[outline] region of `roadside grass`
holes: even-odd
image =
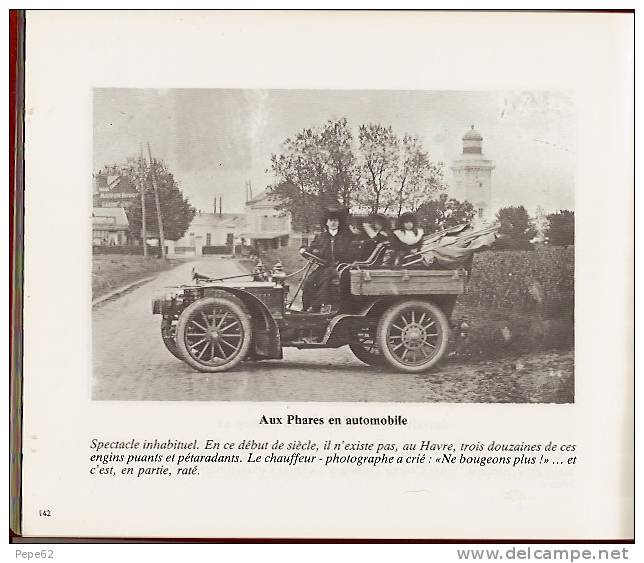
[[[549,350],[568,350],[574,346],[574,247],[552,247],[529,251],[484,251],[475,256],[467,293],[459,297],[452,317],[454,321],[466,320],[469,328],[465,336],[461,336],[458,330],[454,331],[453,357],[476,360],[523,354]],[[288,274],[298,270],[307,263],[299,256],[297,248],[282,248],[261,253],[263,262],[269,269],[279,258]],[[301,279],[302,274],[289,279],[290,288],[295,288]]]
[[[168,260],[164,261],[158,258],[132,255],[93,255],[92,262],[92,290],[93,300],[113,290],[136,281],[150,276],[155,273],[171,269],[181,261],[176,260]]]

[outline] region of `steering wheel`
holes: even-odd
[[[300,253],[303,258],[312,263],[321,266],[326,266],[327,264],[326,262],[316,255],[312,253],[307,250],[301,250]]]

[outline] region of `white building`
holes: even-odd
[[[491,173],[495,167],[492,160],[486,158],[482,150],[482,136],[476,131],[473,124],[471,128],[462,138],[463,144],[462,155],[452,163],[453,180],[449,189],[449,196],[460,201],[469,201],[475,209],[477,220],[486,221],[493,219]]]
[[[245,216],[241,213],[215,213],[197,212],[183,238],[176,241],[166,241],[169,255],[198,256],[204,254],[232,254],[234,245],[238,243],[245,224]]]
[[[260,250],[265,250],[287,246],[292,235],[290,214],[276,208],[279,202],[265,191],[246,202],[246,228],[242,235],[244,241]]]

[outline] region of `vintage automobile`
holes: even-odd
[[[413,373],[422,372],[437,364],[445,354],[449,343],[450,319],[457,295],[465,291],[468,275],[467,270],[387,269],[375,265],[384,250],[380,244],[366,261],[339,265],[336,283],[338,309],[328,314],[305,312],[291,308],[302,282],[289,300],[289,281],[279,263],[270,271],[265,271],[260,264],[251,275],[217,279],[193,271],[193,283],[168,289],[168,293],[153,300],[153,313],[162,315],[161,334],[167,349],[175,356],[202,373],[227,371],[245,360],[281,359],[284,346],[302,349],[335,348],[348,345],[357,358],[371,366],[388,366],[402,372]],[[325,266],[315,255],[303,252],[308,264],[304,278],[315,268]],[[239,281],[240,277],[250,277],[249,281]]]

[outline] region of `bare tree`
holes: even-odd
[[[345,118],[338,120],[329,120],[322,127],[304,129],[292,138],[286,139],[282,146],[282,154],[271,156],[271,167],[277,181],[269,190],[280,202],[280,207],[291,212],[297,228],[308,231],[315,223],[323,206],[340,203],[348,207],[352,205],[357,174],[353,146],[353,136]]]
[[[399,156],[399,140],[391,128],[378,124],[370,123],[359,127],[359,144],[362,161],[361,165],[362,179],[357,199],[359,204],[369,209],[371,213],[386,212],[395,204],[394,182],[398,170]]]
[[[356,168],[356,160],[353,148],[353,136],[346,119],[346,117],[339,120],[330,120],[326,122],[321,131],[320,136],[327,158],[328,173],[330,181],[329,192],[341,203],[347,208],[351,207],[354,197],[354,193],[358,180],[359,174]]]
[[[433,163],[430,159],[428,153],[423,150],[421,142],[418,137],[405,134],[401,143],[398,173],[396,177],[397,184],[396,195],[397,212],[398,216],[404,211],[416,212],[420,205],[434,198],[446,188],[443,179],[443,162]]]
[[[435,197],[443,188],[443,164],[432,162],[418,137],[407,134],[400,140],[390,127],[374,123],[359,126],[357,144],[345,118],[327,121],[321,127],[304,129],[291,138],[284,140],[280,154],[271,155],[271,167],[277,182],[268,190],[276,196],[279,208],[290,212],[297,229],[309,230],[316,223],[322,207],[339,203],[348,208],[360,209],[375,213],[380,212],[400,213],[406,210],[416,211],[421,204]]]

